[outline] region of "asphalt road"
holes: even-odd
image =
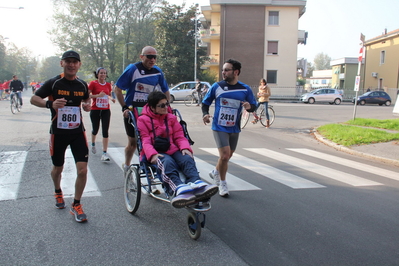
[[[28,105],[30,91],[24,93],[25,105],[21,113],[12,115],[7,102],[0,102],[0,114],[2,121],[0,158],[2,167],[1,178],[12,175],[16,177],[12,184],[0,185],[1,190],[17,186],[15,199],[0,200],[2,215],[0,219],[1,229],[0,265],[243,265],[398,265],[398,218],[399,188],[398,168],[340,152],[316,141],[310,133],[313,128],[323,124],[347,121],[353,117],[352,104],[331,105],[325,104],[273,103],[277,119],[269,130],[258,125],[248,125],[241,134],[238,148],[229,166],[228,182],[231,196],[223,199],[217,195],[212,199],[212,208],[207,214],[205,227],[199,240],[191,240],[186,231],[186,211],[175,209],[166,203],[144,196],[136,216],[132,216],[126,211],[123,200],[123,179],[119,161],[126,141],[118,104],[113,105],[110,138],[111,164],[100,163],[100,154],[90,155],[89,168],[95,184],[82,200],[89,222],[85,224],[77,224],[68,211],[55,209],[49,171],[51,167],[47,146],[50,115],[48,110]],[[179,109],[188,124],[190,135],[195,140],[194,148],[197,164],[202,177],[209,181],[208,172],[216,164],[215,146],[210,126],[202,125],[200,107],[187,107],[177,102],[172,106]],[[383,119],[392,118],[392,107],[362,106],[357,108],[357,116]],[[86,129],[91,130],[88,114],[84,114]],[[22,170],[20,175],[14,173],[19,166]],[[101,135],[96,144],[101,147]],[[72,198],[66,198],[67,203],[71,204]],[[6,158],[14,158],[10,163]]]

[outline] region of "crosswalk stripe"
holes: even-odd
[[[276,152],[268,149],[260,148],[246,148],[246,150],[259,154],[263,156],[271,158],[294,166],[326,177],[344,183],[354,186],[370,186],[383,185],[380,183],[369,180],[353,175],[331,168],[323,166],[307,161],[291,156]]]
[[[307,180],[303,178],[281,170],[245,157],[236,153],[235,153],[229,162],[231,162],[256,173],[263,176],[290,187],[294,189],[319,188],[323,188],[324,186],[314,182]],[[219,155],[218,150],[215,148],[199,148],[218,157]],[[228,183],[230,187],[230,179],[231,178],[227,177]]]
[[[112,148],[108,148],[107,152],[111,157],[114,162],[123,170],[122,167],[122,165],[125,161],[124,147],[110,147]],[[139,160],[137,153],[138,152],[135,152],[131,163],[138,164]],[[123,176],[123,174],[120,175]]]
[[[231,174],[228,174],[229,184],[229,190],[232,191],[255,190],[260,190],[260,188],[249,183]],[[198,170],[201,178],[202,179],[210,183],[213,183],[213,180],[209,177],[209,173],[215,166],[208,163],[196,157],[194,157],[196,164]],[[111,157],[117,164],[121,166],[124,161],[124,148],[109,148],[108,153]],[[138,163],[138,157],[135,153],[132,162]],[[159,185],[158,190],[162,191]]]
[[[298,148],[288,148],[287,150],[296,152],[317,158],[332,162],[338,164],[342,165],[359,170],[381,176],[391,179],[399,181],[399,176],[398,172],[388,170],[358,162],[336,156],[323,153],[308,149]]]
[[[15,200],[17,197],[19,186],[21,179],[24,166],[28,152],[24,151],[12,151],[10,152],[0,152],[0,201],[7,200]]]
[[[231,174],[227,173],[228,187],[229,191],[239,191],[256,190],[260,190],[260,188],[245,181]],[[196,157],[195,158],[197,168],[200,173],[201,180],[202,179],[208,181],[209,183],[213,183],[213,181],[210,177],[208,173],[216,167]]]
[[[74,159],[71,150],[67,149],[66,153],[65,158],[64,168],[62,173],[61,186],[65,198],[73,197],[75,192],[75,183],[77,176],[76,167]],[[97,185],[89,168],[87,175],[87,182],[84,190],[83,197],[100,196],[102,195]]]

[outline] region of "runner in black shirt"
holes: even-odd
[[[51,110],[52,118],[52,122],[50,130],[50,152],[53,164],[53,168],[51,174],[55,188],[56,207],[60,209],[66,208],[61,187],[61,176],[63,169],[65,153],[67,146],[70,146],[73,155],[75,160],[77,171],[77,177],[75,187],[74,201],[69,212],[74,215],[77,222],[83,222],[87,221],[86,215],[83,211],[80,201],[86,184],[87,177],[88,148],[84,126],[82,121],[81,106],[86,112],[90,111],[90,101],[87,83],[77,77],[76,75],[81,65],[79,54],[74,51],[68,51],[63,54],[61,61],[61,65],[64,69],[64,73],[45,82],[43,86],[35,92],[31,99],[31,103],[39,107],[45,107]],[[48,100],[44,100],[47,96]]]

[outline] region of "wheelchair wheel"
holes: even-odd
[[[126,207],[128,211],[132,214],[133,214],[138,210],[140,202],[141,196],[141,184],[140,175],[139,175],[136,167],[132,166],[130,166],[126,174],[125,179],[124,191],[125,195],[124,195]]]
[[[243,109],[241,117],[240,126],[242,130],[247,124],[249,119],[250,113],[247,111]]]
[[[197,240],[200,237],[201,233],[201,224],[198,217],[195,212],[189,212],[187,218],[187,223],[189,235],[193,240]]]
[[[193,105],[194,105],[195,101],[195,97],[194,99],[193,95],[187,95],[185,98],[184,102],[187,107],[189,107]]]

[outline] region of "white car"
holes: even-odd
[[[187,95],[189,95],[193,93],[193,89],[195,88],[196,82],[194,81],[185,81],[187,82],[182,82],[178,84],[169,90],[171,99],[170,100],[171,102],[176,101],[183,101]],[[202,81],[201,80],[202,87],[203,89],[206,85],[208,89],[211,87],[210,83]]]
[[[331,104],[334,104],[339,105],[342,101],[342,93],[339,91],[335,89],[329,88],[323,88],[321,89],[317,89],[310,92],[302,95],[300,99],[302,102],[312,104],[316,102],[327,102]]]

